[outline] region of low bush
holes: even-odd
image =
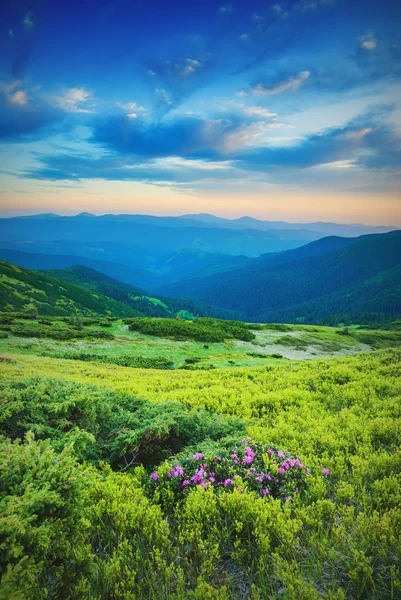
[[[222,342],[228,339],[238,339],[246,341],[251,341],[256,337],[250,329],[250,325],[233,321],[225,321],[217,319],[207,318],[197,318],[192,321],[186,321],[179,319],[145,318],[127,319],[130,331],[137,331],[143,334],[180,340],[192,340],[206,342]]]

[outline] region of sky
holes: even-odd
[[[167,215],[206,212],[228,217],[248,215],[269,220],[358,222],[401,226],[401,2],[392,0],[349,0],[245,1],[96,0],[47,2],[43,0],[7,1],[0,10],[0,213],[4,216],[50,212],[69,214],[85,211],[96,213],[138,213]]]

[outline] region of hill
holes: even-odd
[[[50,315],[67,316],[75,313],[87,316],[96,315],[105,315],[127,317],[142,316],[141,312],[128,305],[111,298],[70,283],[56,279],[47,275],[27,270],[0,260],[0,311],[6,311],[30,313],[36,313],[40,315]]]
[[[394,268],[380,273],[373,278],[351,287],[295,306],[281,311],[266,312],[261,318],[267,321],[273,319],[277,322],[313,322],[329,324],[360,322],[365,323],[380,323],[399,318],[401,314],[401,264]]]
[[[122,282],[90,268],[80,265],[76,265],[66,269],[49,270],[45,273],[59,279],[80,286],[118,302],[125,304],[143,315],[154,317],[171,317],[177,314],[184,318],[197,315],[223,317],[228,318],[234,314],[223,309],[209,307],[186,300],[178,300],[150,295],[141,289]]]
[[[168,286],[165,293],[239,311],[244,319],[259,321],[268,318],[273,321],[281,319],[282,314],[289,315],[285,310],[291,308],[292,320],[301,317],[307,322],[316,322],[316,313],[311,308],[306,319],[303,309],[297,310],[297,305],[314,301],[322,314],[329,315],[334,311],[341,321],[346,315],[342,291],[360,300],[353,311],[354,318],[358,319],[365,313],[368,320],[371,311],[377,312],[371,296],[375,288],[374,282],[364,287],[354,287],[369,281],[380,274],[395,268],[401,263],[401,232],[393,232],[382,235],[371,235],[349,240],[342,238],[327,238],[293,251],[272,256],[262,257],[246,268],[210,277],[196,279]],[[380,297],[384,303],[382,313],[397,314],[397,308],[387,308],[387,301],[394,307],[391,290],[399,284],[399,271],[395,270],[393,279],[385,276],[381,283]],[[386,284],[390,288],[387,296],[385,288]],[[325,298],[331,294],[336,294],[331,298]]]
[[[100,260],[79,255],[74,253],[75,251],[79,252],[79,248],[74,244],[66,242],[59,242],[56,244],[42,243],[18,244],[27,251],[16,250],[5,248],[0,249],[0,259],[17,265],[24,268],[36,270],[52,270],[65,269],[78,264],[100,272],[115,278],[123,282],[134,285],[139,285],[143,287],[150,287],[155,285],[158,280],[150,271],[130,262],[131,264],[117,263],[107,259]],[[41,248],[44,252],[34,252],[36,248]],[[102,254],[93,250],[90,252],[95,255]]]

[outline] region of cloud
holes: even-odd
[[[15,106],[23,106],[27,104],[28,102],[28,98],[26,92],[20,90],[20,91],[13,92],[13,93],[8,96],[8,99],[9,103]]]
[[[31,11],[28,11],[25,16],[22,23],[23,23],[23,28],[28,31],[34,29],[35,25],[33,18],[33,15]]]
[[[214,158],[233,151],[242,146],[260,133],[261,126],[249,120],[245,121],[243,117],[234,114],[215,119],[203,119],[192,116],[175,118],[154,123],[147,123],[136,119],[132,120],[125,117],[111,117],[105,120],[100,120],[95,123],[93,134],[93,141],[106,147],[111,151],[145,157],[182,156],[188,158]]]
[[[272,13],[276,16],[282,19],[287,19],[290,15],[290,13],[280,5],[276,4],[271,7],[271,9]]]
[[[260,107],[242,107],[240,112],[225,114],[224,118],[204,119],[195,116],[170,118],[151,123],[144,119],[132,119],[125,115],[93,120],[93,135],[87,140],[98,148],[92,154],[53,154],[39,157],[38,167],[25,172],[24,177],[55,180],[103,179],[184,185],[199,187],[205,177],[211,186],[217,180],[247,181],[256,178],[266,182],[286,178],[292,181],[302,180],[301,172],[318,167],[333,173],[341,169],[360,177],[367,170],[386,170],[390,181],[401,169],[401,134],[383,121],[388,118],[391,107],[377,107],[342,126],[324,129],[317,134],[302,137],[278,138],[268,136],[270,129],[287,126],[278,121],[276,113],[269,113],[263,121],[260,114],[244,115],[244,108],[267,110]]]
[[[65,112],[82,113],[89,113],[93,112],[90,107],[90,103],[92,99],[92,94],[83,88],[69,88],[64,94],[52,96],[50,99],[51,103],[58,107]]]
[[[235,155],[235,159],[244,163],[244,168],[260,170],[265,169],[286,169],[290,168],[303,169],[319,165],[342,164],[346,161],[362,168],[392,169],[401,167],[401,135],[387,125],[383,125],[380,121],[380,111],[363,115],[341,128],[331,128],[310,136],[305,137],[292,146],[257,148],[250,149],[245,153]]]
[[[276,119],[278,118],[278,114],[271,111],[263,107],[259,106],[249,106],[239,105],[242,106],[245,114],[251,117],[260,117],[266,119]]]
[[[366,34],[360,38],[360,48],[366,51],[372,51],[376,49],[377,47],[377,41],[373,35],[368,33]]]
[[[233,10],[233,5],[231,4],[224,4],[219,8],[218,12],[223,15],[232,14]]]
[[[168,93],[166,89],[162,88],[156,88],[155,91],[156,96],[159,104],[165,106],[170,107],[174,104],[170,98]]]
[[[259,83],[254,86],[251,90],[254,95],[272,95],[295,91],[299,89],[308,79],[310,76],[310,71],[301,71],[298,75],[289,78],[285,80],[279,81],[275,83],[270,84],[264,83]]]
[[[147,113],[147,109],[144,107],[139,105],[135,102],[121,103],[120,102],[116,105],[121,108],[125,111],[128,118],[133,119],[137,118],[139,116],[145,116]]]
[[[60,118],[56,111],[42,102],[41,99],[31,100],[25,91],[18,89],[23,84],[19,80],[0,84],[0,139],[3,141],[15,141],[32,139],[36,139],[42,135],[45,131]]]
[[[64,154],[44,156],[40,157],[40,168],[27,170],[23,173],[23,177],[44,180],[60,181],[64,180],[77,181],[88,179],[98,179],[120,181],[141,181],[158,185],[168,183],[190,183],[206,179],[225,178],[232,176],[233,163],[229,161],[218,161],[190,160],[175,156],[143,162],[138,162],[129,157],[117,156],[111,152],[101,157],[95,157],[87,155],[76,155]]]
[[[11,28],[10,27],[8,34],[9,38],[13,38],[15,34],[14,33],[13,29]]]

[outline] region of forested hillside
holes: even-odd
[[[274,264],[276,258],[268,257],[255,268],[249,268],[212,277],[189,281],[169,286],[167,292],[213,305],[226,307],[240,312],[244,319],[259,321],[267,320],[280,321],[283,315],[291,315],[291,320],[314,321],[317,317],[311,308],[297,305],[307,302],[319,302],[318,311],[323,323],[328,314],[336,314],[341,322],[348,316],[358,321],[363,314],[365,320],[376,319],[379,313],[393,317],[399,315],[398,303],[393,300],[399,281],[399,271],[396,267],[401,264],[401,232],[375,236],[366,236],[351,243],[339,244],[339,249],[332,251],[307,255],[308,247],[277,255],[278,262],[295,253],[305,253],[303,257],[280,264]],[[381,283],[379,296],[374,282],[367,283],[378,276]],[[350,296],[350,303],[353,307],[350,313],[342,300]],[[393,277],[385,277],[384,272],[393,270]],[[361,286],[365,281],[364,294],[360,296]],[[351,299],[359,296],[358,305]],[[323,244],[324,240],[315,243],[315,245]],[[327,246],[332,250],[332,242]]]

